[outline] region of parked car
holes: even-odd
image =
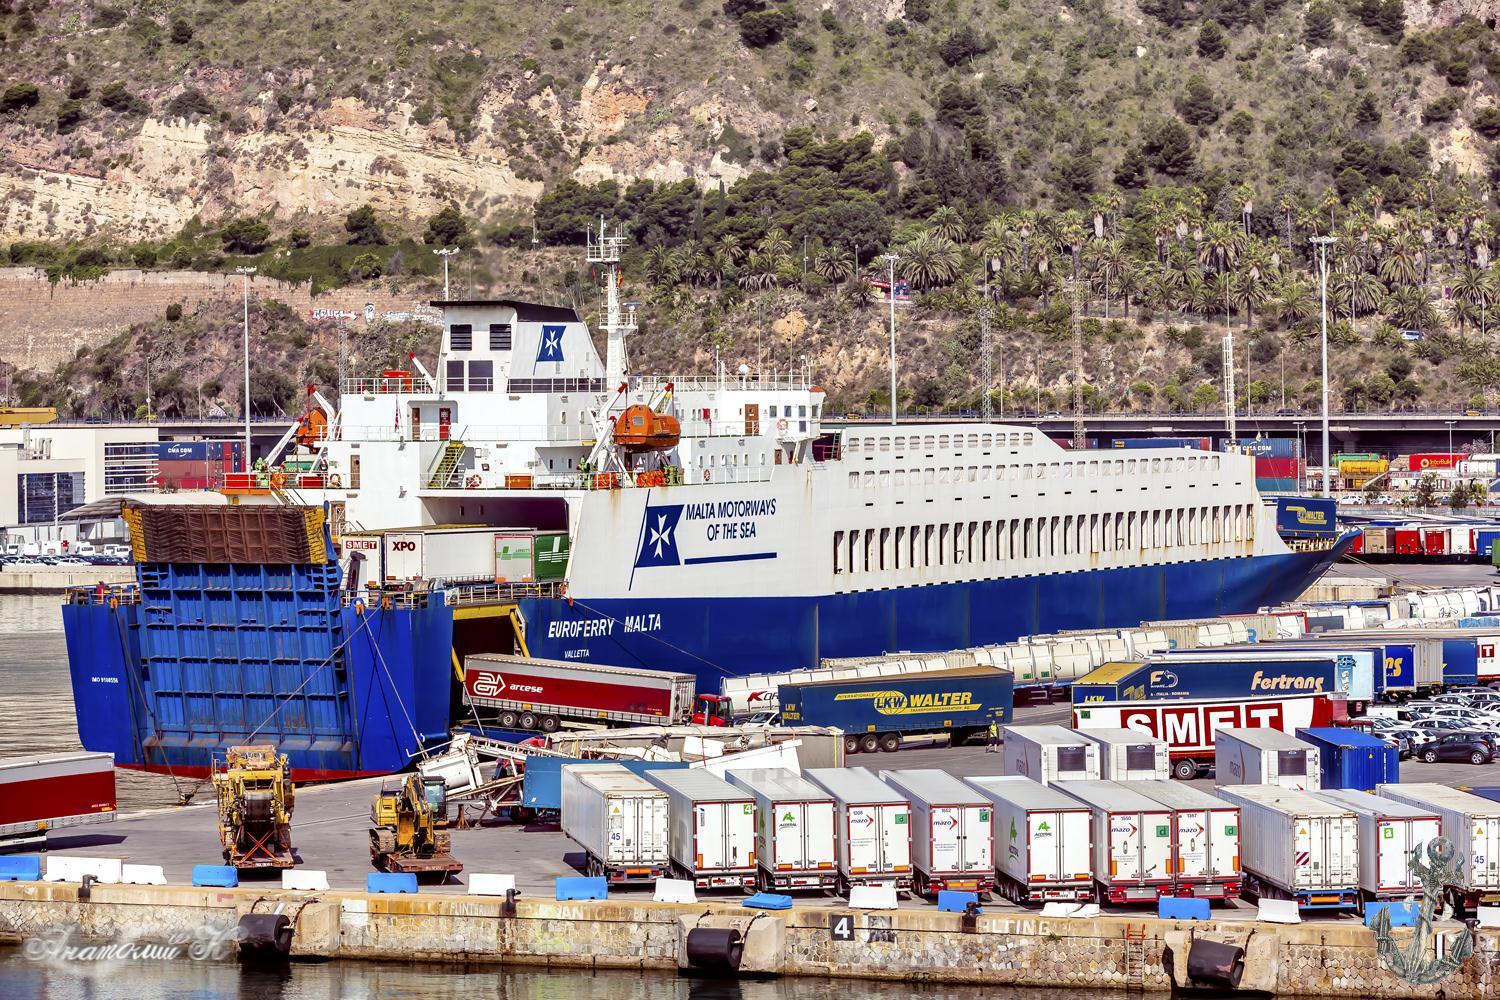
[[[1431,763],[1441,761],[1466,761],[1476,765],[1490,763],[1494,758],[1494,750],[1489,742],[1469,734],[1458,733],[1444,736],[1422,748],[1418,755],[1423,762]]]

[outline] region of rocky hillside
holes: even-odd
[[[1283,186],[1318,188],[1338,174],[1336,139],[1356,129],[1388,143],[1423,136],[1422,166],[1482,174],[1490,156],[1483,112],[1494,98],[1493,3],[1481,0],[1138,0],[716,0],[576,0],[568,4],[446,2],[428,9],[353,0],[310,7],[282,0],[212,3],[151,0],[0,0],[0,238],[164,237],[190,223],[248,215],[319,230],[367,201],[383,214],[418,220],[451,200],[482,223],[519,220],[545,187],[560,180],[694,180],[703,188],[725,187],[782,161],[781,136],[796,126],[828,139],[868,131],[878,149],[895,142],[911,166],[921,146],[952,159],[949,179],[1003,204],[1064,207],[1148,167],[1187,173],[1159,148],[1163,124],[1181,121],[1197,132],[1197,170],[1256,181],[1266,199]]]

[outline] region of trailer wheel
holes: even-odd
[[[518,719],[518,713],[513,710],[506,710],[501,712],[498,718],[499,727],[503,729],[512,729],[516,728]]]
[[[886,733],[879,736],[879,749],[883,752],[889,753],[898,751],[901,746],[901,738],[899,734],[893,733]]]
[[[879,739],[876,734],[868,733],[860,737],[859,742],[859,752],[870,753],[876,752],[879,748]]]
[[[550,715],[543,715],[540,721],[540,728],[542,732],[551,733],[557,731],[560,724],[559,720],[556,716]]]
[[[522,713],[519,719],[519,728],[530,731],[538,728],[539,719],[535,713],[527,711]]]
[[[1173,774],[1176,779],[1184,781],[1193,780],[1198,775],[1198,768],[1195,762],[1187,759],[1183,759],[1173,763]]]
[[[844,739],[844,752],[848,754],[858,753],[859,749],[860,740],[858,736],[852,735],[847,735]]]

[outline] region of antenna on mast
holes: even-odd
[[[617,225],[611,229],[601,215],[597,234],[591,226],[587,235],[586,258],[589,263],[603,265],[605,269],[606,301],[601,325],[607,334],[606,369],[605,386],[617,386],[625,379],[627,363],[625,349],[625,337],[637,330],[634,304],[630,305],[626,314],[622,315],[619,300],[619,265],[623,251],[628,241],[621,226]]]

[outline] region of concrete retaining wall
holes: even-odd
[[[1496,995],[1500,991],[1499,932],[1485,931],[1475,955],[1448,981],[1428,987],[1408,987],[1384,970],[1377,959],[1374,932],[1350,923],[1316,922],[1298,925],[1188,923],[1109,916],[1087,921],[986,914],[965,934],[960,914],[912,910],[868,912],[801,907],[756,917],[775,924],[782,974],[957,982],[1040,987],[1170,989],[1162,958],[1169,945],[1181,960],[1192,934],[1205,934],[1249,945],[1245,987],[1307,996],[1411,998]],[[149,886],[93,886],[91,902],[78,902],[76,885],[0,882],[0,939],[54,938],[72,929],[82,939],[190,942],[228,933],[245,912],[287,912],[296,927],[294,953],[335,958],[463,961],[588,968],[676,969],[685,926],[706,914],[744,919],[751,911],[723,902],[678,905],[616,900],[562,903],[522,898],[513,917],[503,916],[503,900],[490,897],[301,893],[259,889],[224,890]],[[835,940],[830,922],[845,914],[852,919],[851,940]],[[1132,928],[1145,936],[1134,952],[1127,936]]]
[[[74,587],[90,587],[102,582],[108,585],[115,585],[133,583],[135,579],[135,568],[127,566],[100,566],[80,570],[46,569],[32,571],[8,569],[0,572],[0,593],[11,592],[61,592]]]

